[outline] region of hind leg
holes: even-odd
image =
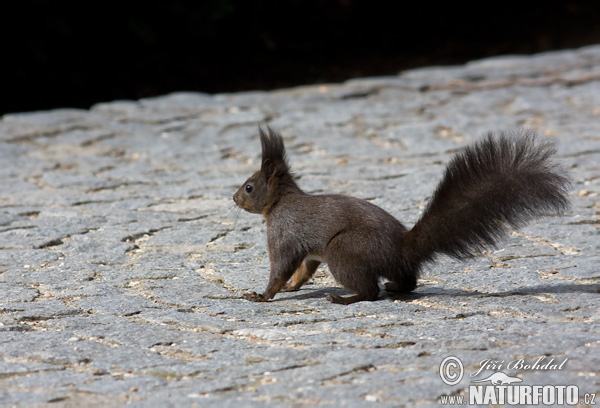
[[[391,281],[385,283],[385,288],[387,292],[402,293],[408,293],[412,291],[416,288],[417,284],[417,279],[410,277],[405,277],[404,279]]]
[[[369,236],[361,232],[349,231],[335,237],[328,245],[325,259],[334,278],[345,288],[355,294],[347,297],[331,294],[327,294],[327,299],[334,303],[346,305],[361,301],[373,301],[379,298],[379,274],[377,268],[377,258],[375,245],[357,246],[357,242],[369,242]]]
[[[390,281],[385,283],[385,288],[387,292],[404,293],[408,293],[412,291],[416,288],[420,270],[419,265],[402,265],[402,260],[397,260],[396,265],[400,264],[400,266],[389,270],[383,276]]]
[[[378,299],[379,293],[378,277],[373,271],[368,268],[368,265],[341,265],[329,263],[329,268],[335,279],[347,289],[356,294],[347,297],[331,294],[327,294],[327,299],[333,303],[346,305],[362,301],[373,301]]]
[[[294,273],[290,281],[283,287],[282,291],[295,291],[299,289],[312,277],[321,262],[314,260],[304,260],[300,266]]]

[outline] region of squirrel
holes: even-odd
[[[407,293],[415,289],[422,267],[441,253],[462,261],[476,255],[508,235],[509,229],[522,227],[531,220],[547,213],[562,213],[570,207],[568,195],[570,179],[561,166],[551,158],[557,152],[553,143],[538,140],[534,131],[500,132],[497,136],[490,132],[487,137],[458,153],[449,163],[441,180],[418,222],[410,230],[382,208],[364,200],[339,194],[314,195],[304,192],[297,184],[288,164],[283,140],[280,134],[268,127],[266,132],[259,126],[262,155],[261,167],[238,190],[232,198],[238,207],[251,213],[262,214],[266,221],[270,271],[270,278],[266,289],[261,295],[254,292],[243,294],[244,299],[260,302],[268,301],[281,291],[295,291],[308,281],[321,263],[326,263],[335,280],[354,295],[344,297],[327,293],[330,302],[347,305],[355,302],[377,300],[379,296],[379,280],[386,280],[385,289],[390,292]]]

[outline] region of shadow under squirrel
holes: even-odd
[[[384,210],[364,200],[344,195],[312,195],[304,192],[296,183],[288,165],[282,136],[269,128],[267,133],[259,128],[262,151],[261,168],[240,187],[233,197],[237,206],[251,213],[262,214],[266,221],[270,269],[269,283],[263,294],[246,293],[243,298],[254,301],[267,301],[280,291],[298,290],[313,275],[320,263],[327,263],[334,278],[354,295],[346,297],[328,294],[328,301],[344,304],[378,299],[380,279],[387,280],[386,291],[407,293],[415,289],[423,264],[433,260],[436,254],[445,254],[460,260],[473,256],[507,235],[509,228],[519,228],[534,218],[546,213],[561,213],[569,207],[567,193],[571,183],[561,166],[551,160],[556,148],[549,142],[537,142],[535,132],[525,130],[509,135],[501,133],[495,137],[492,133],[479,142],[467,147],[450,161],[440,182],[420,219],[410,230]]]

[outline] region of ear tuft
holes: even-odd
[[[259,132],[262,150],[262,158],[261,171],[268,176],[270,176],[274,173],[276,169],[280,171],[287,172],[288,170],[286,155],[283,139],[279,133],[267,126],[267,133],[259,126]]]

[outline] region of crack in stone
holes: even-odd
[[[61,124],[57,128],[50,130],[34,130],[30,132],[15,136],[11,138],[6,139],[3,141],[10,143],[32,143],[35,139],[40,138],[48,138],[55,137],[61,134],[81,130],[79,131],[93,130],[99,127],[96,125],[91,125],[73,124],[69,125]]]
[[[52,247],[59,246],[64,244],[63,240],[59,238],[55,238],[57,239],[52,239],[34,248],[37,249],[44,249]],[[64,238],[66,238],[70,237],[70,235],[69,235]]]
[[[349,370],[321,380],[322,383],[331,382],[342,377],[348,376],[354,374],[371,372],[376,370],[376,367],[372,364],[363,364]]]
[[[136,242],[142,240],[146,240],[153,236],[158,232],[172,227],[168,226],[164,226],[166,227],[155,228],[157,229],[151,229],[126,236],[121,239],[121,242],[127,242],[125,243],[133,242],[138,243]]]
[[[29,229],[34,229],[38,227],[34,225],[25,225],[23,226],[17,226],[0,229],[0,233],[16,230]]]
[[[221,238],[225,237],[230,232],[232,232],[232,230],[226,230],[224,231],[223,231],[214,236],[215,237],[210,238],[209,243],[212,243],[216,241]]]
[[[85,191],[87,193],[95,193],[103,191],[115,190],[124,187],[139,185],[153,185],[153,183],[138,181],[126,181],[122,182],[113,183],[108,185],[92,188]]]
[[[552,247],[554,249],[564,255],[579,255],[582,251],[579,249],[574,247],[570,247],[559,243],[553,242],[545,238],[541,237],[531,237],[522,232],[516,231],[512,233],[513,235],[524,238],[530,241],[538,243],[543,245]]]
[[[85,141],[80,144],[80,146],[84,147],[88,147],[97,144],[102,141],[105,140],[111,139],[116,137],[116,133],[112,132],[110,133],[104,134],[96,137],[92,139]]]
[[[528,87],[547,87],[557,84],[561,84],[568,87],[596,81],[600,80],[600,75],[596,74],[588,74],[573,78],[567,78],[556,75],[544,76],[537,78],[515,78],[503,80],[474,83],[474,82],[457,79],[444,83],[438,84],[431,84],[421,87],[421,92],[437,91],[442,90],[451,90],[459,92],[478,91],[519,86]]]
[[[177,219],[177,222],[190,222],[195,221],[206,218],[209,216],[207,215],[199,215],[201,216],[186,218],[182,217]]]

